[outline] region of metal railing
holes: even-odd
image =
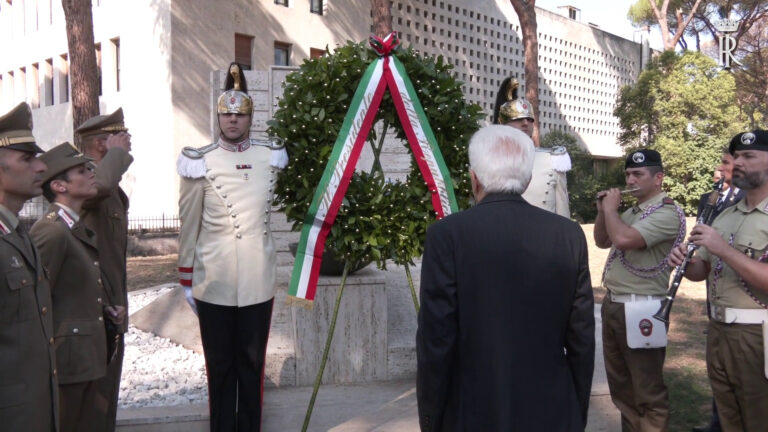
[[[129,216],[128,223],[128,230],[129,234],[165,233],[175,233],[179,231],[180,227],[180,221],[178,215],[167,215],[164,213],[159,216],[151,217],[141,217],[133,218]]]
[[[129,213],[128,224],[128,234],[134,234],[161,233],[178,233],[180,226],[180,221],[178,215],[170,215],[163,213],[158,216],[153,216],[131,217]],[[49,204],[43,197],[36,197],[26,202],[19,214],[20,221],[29,229],[40,217],[44,216],[48,208]]]

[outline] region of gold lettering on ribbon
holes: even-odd
[[[347,167],[356,140],[361,130],[375,93],[367,91],[363,96],[360,106],[359,106],[337,162],[334,166],[328,184],[321,197],[317,213],[317,218],[321,220],[325,219],[334,197],[338,189],[346,167]]]
[[[421,126],[420,120],[411,99],[409,94],[405,91],[399,90],[410,123],[413,127],[417,140],[418,144],[422,151],[426,163],[435,181],[435,185],[443,208],[444,216],[450,212],[450,207],[447,189],[445,186],[445,180],[443,177],[433,153],[431,147]]]

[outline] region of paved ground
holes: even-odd
[[[418,425],[415,386],[413,379],[408,380],[349,385],[326,385],[321,387],[314,408],[309,430],[346,432],[359,431],[401,432],[418,431]],[[207,405],[194,405],[177,407],[139,409],[120,412],[118,416],[119,432],[141,431],[146,432],[165,431],[193,432],[207,430]],[[265,392],[263,431],[269,432],[300,431],[303,423],[304,414],[313,390],[309,387],[268,388]],[[620,431],[619,416],[608,395],[601,347],[599,305],[595,305],[597,344],[596,363],[587,431],[597,432]]]

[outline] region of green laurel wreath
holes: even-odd
[[[300,231],[356,88],[367,66],[376,58],[376,54],[363,43],[349,43],[320,58],[305,61],[297,72],[288,75],[284,84],[284,93],[273,119],[268,122],[268,134],[285,140],[291,163],[278,176],[275,202],[285,214],[294,231]],[[384,268],[388,258],[399,265],[413,264],[412,259],[421,256],[427,227],[436,219],[430,195],[414,160],[410,163],[410,171],[405,182],[387,180],[379,161],[383,139],[372,129],[366,144],[372,146],[375,160],[371,173],[356,171],[351,181],[333,227],[326,241],[326,247],[350,263],[376,261],[379,268]],[[484,115],[480,106],[465,102],[460,83],[451,74],[452,65],[445,63],[442,56],[435,58],[423,56],[409,48],[396,50],[395,54],[405,67],[417,91],[446,163],[450,170],[454,188],[460,208],[468,208],[471,186],[468,171],[467,143],[470,137],[478,128],[478,122]],[[386,128],[392,128],[412,156],[388,91],[384,97],[376,117]]]

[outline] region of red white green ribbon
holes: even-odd
[[[432,130],[412,84],[401,62],[389,53],[400,43],[395,32],[383,39],[372,36],[370,42],[380,57],[368,66],[359,84],[344,120],[327,165],[316,190],[304,223],[296,256],[288,295],[310,301],[314,299],[325,241],[337,214],[385,92],[389,88],[399,118],[421,173],[432,195],[432,203],[438,219],[458,211],[449,171],[443,159]]]

